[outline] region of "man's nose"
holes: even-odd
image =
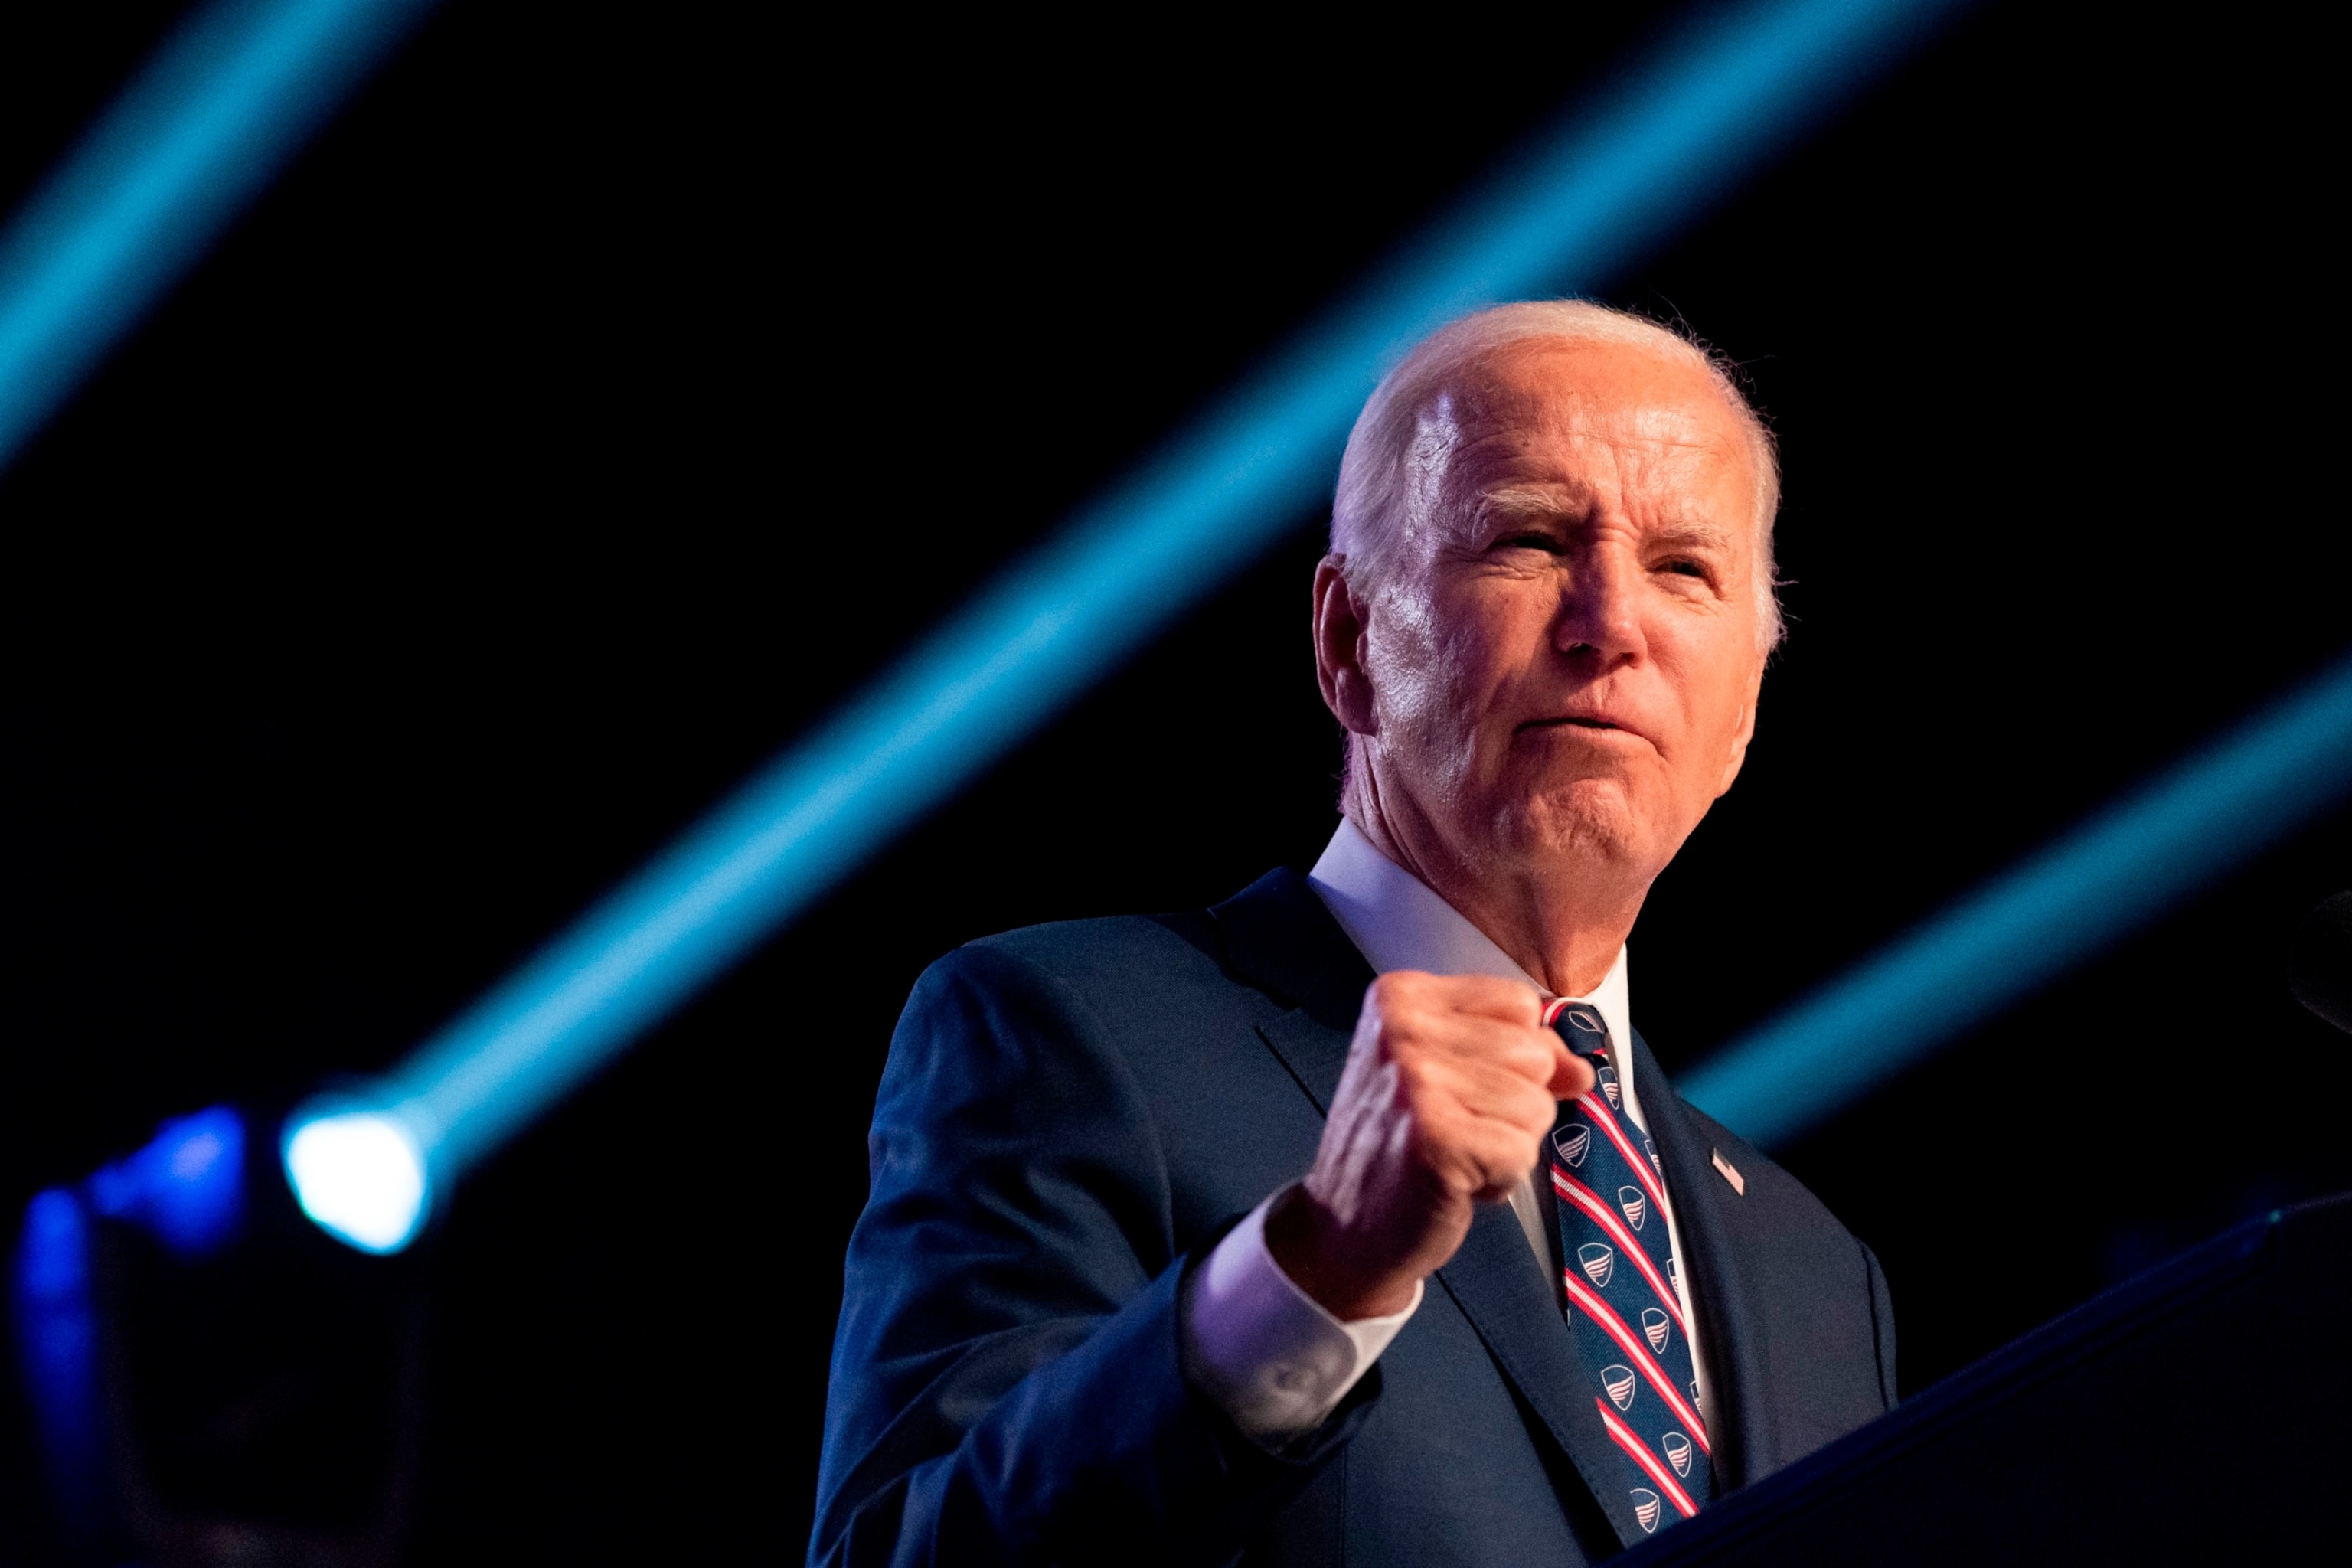
[[[1639,661],[1646,650],[1639,614],[1641,569],[1638,562],[1626,559],[1621,552],[1602,550],[1587,552],[1575,562],[1564,585],[1555,631],[1555,646],[1573,656],[1597,658],[1603,668]]]

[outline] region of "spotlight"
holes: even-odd
[[[177,1256],[194,1258],[215,1252],[236,1235],[244,1207],[244,1121],[234,1108],[220,1106],[164,1123],[149,1146],[97,1172],[83,1187],[92,1207],[101,1215],[142,1225]]]
[[[379,1111],[305,1110],[289,1120],[281,1152],[286,1174],[303,1213],[328,1233],[362,1251],[381,1256],[399,1252],[415,1238],[425,1219],[433,1190],[424,1150],[406,1122],[395,1114]]]
[[[219,1106],[163,1123],[152,1142],[79,1181],[39,1193],[26,1208],[15,1258],[13,1304],[23,1393],[45,1462],[58,1561],[86,1565],[141,1563],[202,1568],[262,1563],[350,1568],[395,1562],[413,1511],[422,1427],[429,1239],[419,1237],[431,1194],[415,1142],[400,1121],[348,1099],[314,1101],[289,1120],[271,1108]],[[285,1126],[282,1143],[256,1132]]]

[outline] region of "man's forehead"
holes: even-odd
[[[1421,420],[1423,463],[1445,469],[1442,488],[1457,492],[1499,485],[1549,485],[1572,490],[1595,483],[1754,483],[1754,456],[1748,432],[1709,372],[1685,360],[1634,344],[1548,342],[1510,345],[1469,365],[1429,403]]]
[[[1470,363],[1441,395],[1445,418],[1465,444],[1522,444],[1545,437],[1703,449],[1739,449],[1746,433],[1711,372],[1683,356],[1629,343],[1543,341],[1508,345]]]

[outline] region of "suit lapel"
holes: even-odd
[[[1318,1020],[1302,1005],[1269,1024],[1261,1025],[1258,1031],[1321,1112],[1327,1116],[1351,1044],[1351,1032],[1338,1029]]]
[[[1276,1047],[1320,1108],[1326,1108],[1342,1065],[1365,989],[1374,978],[1372,970],[1301,876],[1278,868],[1210,912],[1223,942],[1223,964],[1293,1007],[1288,1018],[1262,1031],[1283,1037]]]
[[[1257,1030],[1322,1114],[1326,1114],[1345,1063],[1362,994],[1374,977],[1372,970],[1300,876],[1279,868],[1210,911],[1223,940],[1222,963],[1291,1007],[1286,1014]]]
[[[1607,1434],[1591,1393],[1595,1379],[1580,1359],[1525,1234],[1507,1205],[1482,1206],[1462,1247],[1436,1278],[1472,1324],[1496,1363],[1570,1459],[1625,1546],[1645,1538],[1633,1511],[1622,1459]]]
[[[1659,1152],[1686,1257],[1682,1259],[1701,1327],[1709,1382],[1718,1409],[1709,1413],[1720,1479],[1727,1489],[1778,1467],[1762,1378],[1766,1359],[1760,1339],[1760,1318],[1750,1305],[1737,1276],[1733,1238],[1747,1218],[1738,1208],[1743,1201],[1712,1167],[1713,1149],[1669,1088],[1654,1057],[1635,1030],[1632,1048],[1636,1087],[1642,1089],[1642,1108]]]
[[[1499,1204],[1478,1211],[1462,1247],[1435,1279],[1470,1322],[1502,1373],[1569,1458],[1624,1546],[1644,1538],[1633,1515],[1620,1458],[1588,1393],[1592,1378],[1580,1362],[1542,1273],[1513,1214]],[[1321,1112],[1327,1113],[1347,1058],[1356,1015],[1373,972],[1301,877],[1279,869],[1211,911],[1224,939],[1226,964],[1297,1005],[1257,1031]]]

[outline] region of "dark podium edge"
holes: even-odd
[[[2084,1363],[2155,1333],[2200,1302],[2284,1264],[2285,1230],[2313,1220],[2352,1221],[2352,1193],[2280,1209],[2244,1223],[2107,1290],[1931,1386],[1887,1415],[1720,1501],[1622,1556],[1629,1568],[1663,1568],[1724,1559],[1867,1488],[1915,1451],[1969,1426],[1999,1419],[2004,1408]]]

